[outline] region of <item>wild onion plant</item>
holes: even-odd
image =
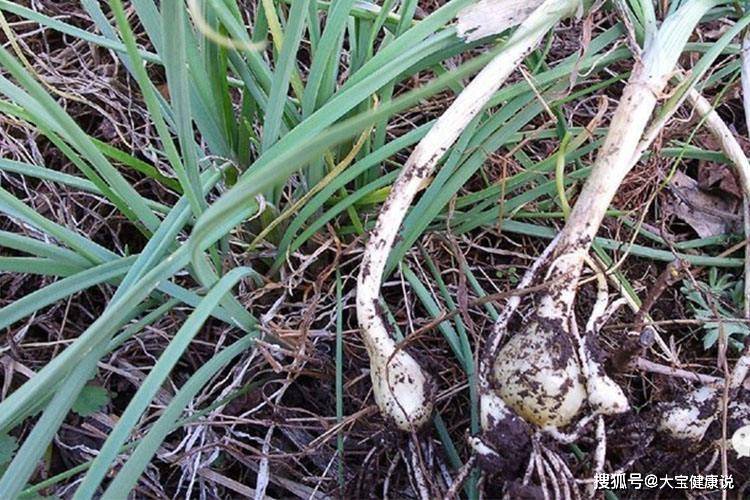
[[[661,115],[648,127],[655,109],[673,75],[680,53],[700,19],[721,2],[696,0],[685,2],[657,28],[651,4],[643,1],[645,35],[644,46],[625,87],[591,172],[561,231],[526,275],[521,286],[529,286],[540,278],[551,284],[545,291],[533,297],[534,311],[530,313],[520,331],[513,335],[508,328],[508,322],[521,303],[517,298],[511,299],[496,324],[486,357],[485,374],[489,389],[483,395],[485,442],[474,445],[479,453],[496,457],[501,463],[507,445],[514,449],[519,445],[506,440],[511,436],[502,429],[518,426],[518,417],[565,440],[571,437],[559,434],[557,429],[570,425],[588,403],[590,415],[580,421],[585,424],[592,416],[619,413],[628,410],[628,401],[619,386],[604,373],[596,358],[596,335],[602,324],[613,312],[614,307],[608,307],[607,284],[596,264],[590,265],[598,276],[599,294],[583,335],[579,331],[574,311],[578,281],[591,246],[609,205],[623,179],[637,162],[686,90],[680,89],[661,111]],[[696,421],[681,414],[673,417],[666,415],[667,421],[695,425]],[[605,446],[603,420],[599,417],[598,437],[601,447]],[[502,347],[499,342],[509,335],[513,336]],[[599,450],[596,456],[604,456],[605,451]]]
[[[379,291],[389,254],[407,211],[419,188],[431,175],[437,164],[469,124],[480,112],[508,77],[555,24],[572,13],[578,5],[577,0],[549,0],[542,3],[525,18],[514,32],[497,55],[480,72],[441,116],[411,153],[382,208],[366,245],[357,285],[357,314],[370,359],[374,394],[382,413],[404,430],[414,430],[426,422],[432,411],[432,398],[430,382],[414,358],[402,349],[397,349],[394,340],[389,336],[379,303]],[[487,19],[481,25],[461,27],[468,37],[478,29],[483,33],[500,32],[507,26],[507,19],[502,17],[498,25],[487,26]],[[498,2],[495,8],[503,8],[502,2]]]
[[[66,162],[66,169],[0,157],[1,173],[89,194],[111,207],[145,243],[132,252],[100,242],[38,210],[10,187],[0,185],[0,210],[13,230],[0,232],[1,271],[42,275],[56,280],[0,308],[0,325],[20,339],[38,312],[96,286],[108,291],[104,310],[28,379],[7,381],[9,392],[0,403],[0,443],[19,440],[7,464],[0,463],[0,498],[30,495],[65,482],[74,499],[117,496],[133,489],[173,432],[191,422],[184,414],[207,384],[246,375],[239,368],[263,337],[265,356],[306,360],[306,354],[273,333],[248,292],[295,277],[294,261],[324,236],[349,245],[357,267],[356,314],[369,360],[374,400],[389,425],[408,432],[434,425],[454,473],[453,494],[466,479],[466,496],[477,499],[480,483],[434,404],[440,381],[426,373],[414,351],[398,343],[403,338],[380,288],[397,266],[422,307],[434,317],[442,337],[466,377],[471,453],[503,474],[513,470],[520,448],[542,455],[565,477],[561,491],[571,491],[572,477],[564,460],[530,438],[539,430],[567,443],[594,420],[600,442],[591,467],[601,472],[606,458],[604,415],[627,410],[626,395],[604,371],[595,348],[600,327],[624,300],[610,302],[608,279],[600,265],[621,242],[595,237],[617,188],[694,86],[750,21],[742,16],[715,43],[690,47],[701,55],[688,75],[677,75],[677,62],[697,24],[728,4],[721,0],[688,0],[670,3],[660,27],[651,2],[617,3],[622,22],[608,10],[609,27],[592,29],[594,10],[606,7],[576,0],[451,0],[421,16],[417,1],[310,0],[241,2],[216,0],[104,2],[81,0],[92,29],[84,29],[12,1],[0,0],[0,25],[9,42],[0,48],[0,112],[44,137]],[[458,309],[436,263],[428,254],[424,259],[435,288],[410,269],[409,252],[426,232],[447,229],[456,236],[499,223],[504,231],[553,240],[517,285],[521,291],[543,284],[535,293],[504,298],[503,310],[483,304],[496,326],[478,348],[462,319],[441,317],[441,304]],[[110,52],[124,68],[154,136],[145,151],[126,151],[105,142],[79,124],[63,103],[70,96],[39,76],[12,27],[18,19]],[[35,472],[101,361],[169,315],[179,318],[189,311],[165,341],[165,347],[109,426],[92,459],[41,480]],[[187,352],[211,319],[223,327],[222,343],[156,412],[151,407]],[[600,115],[588,129],[566,123],[564,106],[596,95],[622,81],[626,83],[606,132]],[[336,422],[343,428],[343,352],[346,290],[337,272]],[[580,332],[573,308],[584,264],[594,271],[598,291],[590,318]],[[402,116],[445,90],[457,97],[444,111],[403,132]],[[584,22],[585,47],[561,58],[550,57],[558,26]],[[487,180],[483,167],[496,151],[507,151],[525,168],[498,181]],[[520,146],[538,140],[560,142],[560,153],[532,160]],[[740,258],[684,254],[688,262],[729,267],[744,266]],[[535,204],[546,219],[566,218],[563,230],[520,221]],[[672,261],[672,250],[633,245],[630,253],[654,261]],[[750,357],[745,352],[731,377],[733,389],[746,377]],[[569,214],[564,196],[576,182],[586,181]],[[460,269],[475,294],[486,295],[469,265]],[[414,476],[420,474],[420,449],[412,441],[409,458]],[[340,434],[337,447],[342,492],[345,441]],[[693,408],[682,404],[683,413],[665,412],[668,421],[684,421]],[[225,405],[241,393],[234,391],[200,414]],[[414,481],[422,496],[430,496],[423,476]],[[463,189],[471,178],[484,184],[476,192]],[[144,184],[169,194],[158,202]],[[262,498],[266,487],[260,479],[255,495]],[[557,128],[540,125],[554,115]],[[583,164],[592,153],[597,156],[592,168]]]

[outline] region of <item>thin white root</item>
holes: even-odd
[[[557,427],[549,426],[542,429],[543,433],[551,437],[561,444],[571,444],[578,440],[585,430],[588,425],[595,419],[599,417],[597,414],[591,413],[580,419],[575,425],[574,429],[570,432],[561,432]]]
[[[603,473],[605,464],[607,443],[606,442],[606,431],[604,419],[600,416],[597,422],[597,428],[596,432],[597,446],[595,450],[593,461],[594,465],[593,469],[594,477],[598,474]],[[587,485],[587,498],[595,498],[596,484],[593,480],[591,483]]]
[[[409,452],[411,469],[415,484],[421,500],[429,500],[432,496],[425,477],[419,455],[418,446],[414,444],[414,440],[409,441]]]
[[[563,480],[559,482],[562,486],[563,494],[562,499],[567,500],[580,499],[580,494],[575,479],[570,469],[564,461],[558,454],[547,448],[543,446],[543,448],[548,460],[556,472],[558,477],[562,476]]]
[[[464,464],[457,473],[444,497],[444,500],[452,500],[459,497],[459,492],[461,487],[473,469],[477,457],[472,456]]]
[[[546,451],[547,451],[544,447],[540,445],[541,451],[540,455],[540,459],[543,469],[550,481],[554,495],[553,499],[557,500],[561,499],[560,485],[559,474],[554,470],[552,465],[549,459],[544,456]]]
[[[543,459],[541,450],[541,446],[536,437],[533,441],[533,448],[530,460],[534,461],[536,470],[538,476],[544,499],[549,500],[549,492],[548,490],[546,476],[543,464]]]
[[[625,297],[620,297],[622,298],[617,299],[610,304],[602,317],[600,321],[601,324],[606,324],[613,315],[622,307],[629,304],[629,299]]]
[[[586,260],[591,270],[595,273],[597,286],[597,296],[588,321],[587,320],[585,334],[596,334],[598,330],[598,325],[607,310],[609,302],[609,297],[607,281],[605,276],[594,262],[587,257]]]
[[[528,485],[530,483],[532,475],[535,469],[535,461],[532,457],[528,462],[526,470],[524,475],[522,484],[524,485]]]
[[[382,413],[401,429],[409,431],[417,429],[426,422],[432,412],[433,398],[429,381],[414,358],[404,351],[393,354],[395,345],[387,331],[379,309],[379,291],[388,257],[404,217],[416,193],[433,171],[438,162],[471,121],[483,108],[492,96],[552,26],[575,10],[579,0],[547,0],[524,20],[508,41],[504,50],[482,69],[439,119],[410,155],[383,206],[365,248],[357,284],[357,316],[368,351],[375,397]]]

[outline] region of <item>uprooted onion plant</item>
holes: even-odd
[[[484,436],[471,438],[471,444],[485,463],[497,468],[518,465],[514,450],[528,449],[533,429],[539,429],[561,440],[573,439],[586,423],[598,418],[597,434],[600,444],[595,457],[595,468],[602,468],[605,449],[603,415],[619,413],[628,409],[628,402],[621,388],[605,374],[597,356],[596,333],[622,301],[609,302],[606,277],[587,254],[611,201],[624,178],[646,150],[667,118],[664,113],[650,125],[655,110],[675,72],[678,57],[697,23],[712,8],[720,4],[721,0],[688,0],[656,29],[655,21],[645,27],[645,41],[610,124],[608,135],[599,151],[592,170],[562,230],[521,280],[519,289],[542,282],[550,284],[545,291],[527,296],[523,304],[519,295],[508,299],[487,343],[479,369],[480,413]],[[442,156],[510,74],[556,21],[573,13],[578,3],[561,0],[547,0],[530,13],[508,41],[507,46],[465,89],[412,153],[385,203],[366,247],[357,290],[357,313],[370,356],[375,398],[382,412],[403,430],[414,430],[426,421],[432,410],[431,383],[416,361],[389,336],[379,305],[379,289],[388,255],[409,205]],[[594,272],[598,286],[597,300],[582,332],[579,328],[574,309],[579,278],[587,262]],[[512,317],[517,313],[526,319],[518,331],[511,332]],[[590,411],[574,425],[586,407]],[[489,30],[483,27],[475,31],[484,34]]]
[[[728,377],[728,381],[701,384],[676,400],[662,405],[657,429],[670,438],[691,445],[702,441],[711,424],[715,422],[722,411],[735,423],[733,432],[739,432],[736,428],[750,423],[750,409],[746,403],[741,401],[733,401],[723,408],[720,402],[724,397],[728,398],[742,390],[742,385],[750,370],[750,345],[744,349]],[[721,145],[721,149],[734,165],[738,174],[743,194],[744,230],[746,238],[750,238],[750,163],[743,150],[729,128],[707,100],[696,91],[692,90],[688,93],[688,98],[711,132]],[[742,59],[742,81],[743,101],[746,113],[746,119],[750,125],[750,56],[743,50]],[[750,259],[745,259],[745,317],[750,318]],[[743,47],[746,51],[750,46],[750,35],[746,34],[743,40]]]
[[[433,402],[431,383],[416,360],[405,350],[397,348],[395,342],[389,335],[379,304],[379,291],[388,256],[404,217],[416,193],[432,172],[440,159],[470,122],[481,110],[506,79],[557,22],[573,13],[578,5],[578,0],[546,0],[525,19],[506,43],[505,49],[490,62],[461,93],[412,152],[386,200],[366,246],[357,285],[357,315],[370,359],[372,380],[375,398],[383,415],[404,430],[413,430],[424,424],[431,414]],[[472,26],[459,22],[459,29],[468,41],[480,31],[483,35],[502,31],[514,22],[511,16],[498,16],[491,28]],[[479,7],[485,12],[501,8],[506,4],[518,8],[517,2],[505,0],[494,0]],[[476,8],[468,12],[472,18],[477,13]]]
[[[485,462],[497,468],[518,467],[517,458],[529,445],[529,424],[563,440],[574,439],[583,426],[598,416],[597,437],[599,444],[593,464],[597,471],[602,467],[606,449],[603,415],[619,413],[628,409],[628,402],[622,390],[604,372],[597,359],[596,333],[619,303],[608,304],[607,283],[600,270],[588,257],[588,252],[608,207],[620,184],[656,135],[669,113],[663,113],[649,126],[653,113],[675,71],[677,60],[695,25],[718,2],[695,0],[686,3],[663,23],[659,30],[646,37],[645,47],[631,74],[612,119],[607,137],[598,153],[594,166],[563,229],[529,270],[519,286],[526,287],[539,282],[550,283],[545,291],[527,298],[521,316],[527,319],[514,336],[510,330],[511,318],[521,305],[519,296],[509,299],[495,326],[480,368],[482,422],[484,431],[483,439],[473,438],[471,443]],[[596,274],[599,294],[582,335],[579,330],[574,311],[578,282],[587,261]],[[694,413],[692,409],[673,418],[678,424]],[[533,453],[551,453],[534,441]],[[587,405],[590,412],[573,425]],[[559,429],[567,427],[573,431],[565,435]]]

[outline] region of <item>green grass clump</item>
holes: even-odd
[[[381,5],[361,0],[255,1],[252,16],[235,0],[98,2],[85,0],[81,3],[96,29],[86,30],[10,1],[0,0],[0,12],[110,51],[121,61],[157,135],[151,146],[160,165],[95,138],[61,104],[59,92],[40,79],[15,43],[0,48],[0,111],[38,131],[75,169],[75,174],[18,160],[0,159],[0,171],[102,197],[144,238],[145,245],[130,255],[98,242],[28,206],[10,189],[0,188],[0,211],[16,224],[31,227],[47,241],[0,230],[0,246],[17,253],[0,256],[0,271],[56,277],[52,283],[0,308],[0,327],[11,330],[54,303],[103,284],[115,289],[102,313],[84,331],[0,403],[0,498],[16,498],[76,477],[75,498],[91,498],[101,492],[119,494],[134,487],[168,434],[188,422],[182,414],[205,384],[251,348],[260,334],[259,319],[233,291],[241,281],[251,288],[278,277],[289,257],[329,227],[347,244],[364,235],[395,178],[404,155],[430,130],[432,115],[402,134],[391,133],[399,117],[442,92],[460,93],[466,80],[502,51],[508,33],[467,44],[457,36],[453,19],[471,0],[451,0],[417,20],[417,2],[384,0]],[[566,105],[593,97],[625,80],[632,53],[621,43],[628,34],[625,25],[615,21],[606,29],[595,31],[585,50],[560,57],[551,40],[527,57],[527,76],[503,87],[446,153],[438,170],[406,217],[401,237],[390,256],[387,273],[393,272],[426,232],[450,228],[457,236],[485,226],[501,225],[504,231],[540,238],[554,237],[555,228],[545,222],[562,218],[565,196],[573,196],[590,171],[585,161],[598,148],[606,129],[588,130],[566,118]],[[108,399],[91,386],[99,361],[177,307],[190,311],[108,434],[95,459],[35,484],[35,472],[66,418]],[[178,390],[157,418],[141,423],[157,393],[210,317],[235,330],[239,339],[217,351]],[[431,317],[456,306],[438,265],[427,256],[425,264],[437,291],[406,264],[401,272]],[[459,316],[442,322],[439,329],[469,381],[474,381],[473,342]],[[720,56],[725,57],[724,76],[738,73],[737,49],[726,36],[714,44],[688,44],[687,50],[703,57],[696,67],[703,71]],[[539,162],[529,157],[519,145],[532,140],[560,140],[570,136],[561,164],[555,151]],[[500,150],[524,168],[498,182],[487,177],[482,167]],[[343,308],[336,311],[337,420],[343,416]],[[650,245],[628,245],[631,254],[661,262],[674,259],[670,247],[653,234]],[[681,257],[699,265],[741,267],[742,259],[697,253],[694,246]],[[433,421],[453,468],[465,462],[439,414]],[[228,267],[240,251],[250,254],[260,248],[267,252],[245,267]],[[600,237],[595,250],[605,258],[622,247],[622,242]],[[625,11],[638,34],[647,18],[635,2]],[[470,383],[468,421],[473,432],[478,430],[475,388]],[[674,143],[667,153],[689,157],[713,153]],[[477,497],[477,476],[470,475],[465,494]],[[486,294],[468,268],[470,287],[479,295]],[[704,89],[723,85],[714,75],[701,81]],[[340,435],[337,450],[343,455],[346,442]],[[151,197],[158,189],[169,195],[158,200]],[[709,16],[729,15],[718,6]],[[346,293],[338,279],[338,298]]]

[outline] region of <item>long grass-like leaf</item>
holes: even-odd
[[[271,85],[269,96],[269,103],[266,111],[261,146],[263,151],[267,151],[277,140],[279,133],[282,115],[291,76],[296,64],[296,56],[302,36],[306,18],[307,6],[310,0],[298,0],[293,3],[290,13],[288,22],[284,32],[284,39],[278,59]]]
[[[143,199],[108,161],[91,140],[67,113],[47,93],[42,86],[29,75],[26,71],[4,48],[0,47],[0,64],[15,78],[24,86],[29,93],[24,105],[30,113],[37,115],[39,121],[49,120],[56,124],[56,132],[61,133],[89,160],[118,196],[138,217],[140,222],[149,230],[155,229],[158,224],[158,219],[148,207]],[[0,91],[12,99],[16,97],[26,97],[19,94],[9,81],[4,78],[0,77]]]
[[[223,296],[241,279],[252,271],[246,268],[235,268],[217,282],[175,335],[130,402],[115,427],[109,434],[92,465],[74,495],[74,499],[85,499],[93,497],[97,489],[116,458],[119,450],[166,378],[192,339],[208,318],[212,309],[216,308]]]
[[[148,77],[142,60],[138,54],[134,35],[127,20],[121,0],[109,0],[114,16],[133,65],[134,73],[144,97],[144,101],[160,138],[166,155],[175,172],[196,216],[201,213],[204,203],[200,194],[200,187],[198,178],[197,165],[193,157],[192,172],[188,172],[175,146],[165,120],[154,89]],[[180,64],[184,59],[183,38],[178,28],[177,33],[171,33],[169,58],[176,58],[176,62],[171,60],[166,64],[168,77],[171,86],[177,85],[179,105],[184,105],[186,89],[181,86],[184,79],[184,62]],[[181,139],[187,128],[192,129],[190,125],[186,125],[184,120],[190,120],[189,108],[180,110],[183,115],[178,123]],[[184,27],[181,20],[169,20],[176,25]],[[194,148],[192,137],[186,147]],[[180,47],[175,48],[172,44]],[[190,153],[194,155],[194,150]]]
[[[168,434],[173,431],[181,413],[198,392],[209,380],[216,373],[226,365],[229,361],[248,349],[256,339],[256,335],[247,335],[211,358],[196,371],[180,389],[145,435],[139,439],[137,447],[104,492],[104,497],[115,496],[121,492],[131,490]]]
[[[318,97],[326,70],[332,61],[332,57],[334,53],[352,6],[355,0],[341,0],[336,2],[328,15],[325,28],[316,51],[314,53],[302,101],[303,116],[308,116],[314,111],[318,104]]]

